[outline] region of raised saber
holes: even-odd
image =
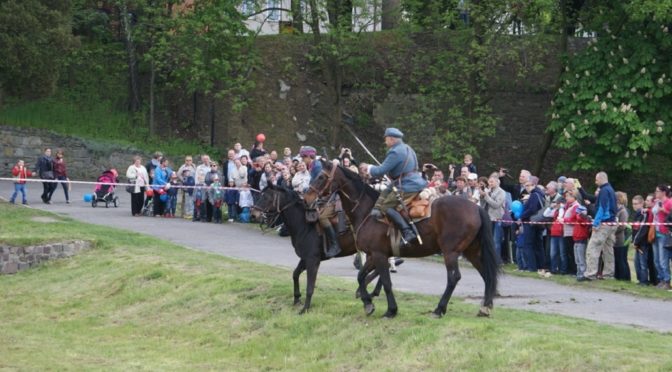
[[[401,205],[404,210],[409,217],[409,223],[411,227],[416,235],[419,244],[423,245],[422,239],[417,227],[410,216],[410,214],[397,188],[392,180],[386,175],[383,177],[389,182],[392,187],[392,189],[396,196],[398,201]],[[350,127],[346,125],[343,125],[346,129],[355,139],[368,155],[380,166],[381,164],[377,159],[368,149],[365,145],[358,137]]]

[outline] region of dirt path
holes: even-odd
[[[29,202],[32,207],[63,214],[85,222],[121,228],[159,237],[196,250],[211,252],[231,257],[293,269],[297,262],[289,239],[278,237],[275,233],[264,235],[252,225],[230,224],[216,225],[204,223],[196,223],[179,219],[136,218],[130,217],[130,196],[122,190],[116,194],[121,198],[121,206],[117,208],[93,208],[82,200],[84,194],[92,191],[90,186],[73,186],[71,204],[65,204],[62,189],[57,189],[51,205],[43,204],[39,198],[42,188],[40,184],[32,184],[28,186]],[[558,314],[587,319],[610,324],[634,326],[661,332],[672,332],[672,302],[631,296],[609,292],[560,285],[549,281],[509,276],[501,277],[500,291],[501,297],[495,299],[495,305],[544,313]],[[445,288],[446,272],[442,264],[424,260],[409,259],[399,268],[399,272],[392,275],[395,290],[437,295],[437,300]],[[483,281],[474,269],[462,268],[462,278],[455,291],[455,296],[465,298],[468,302],[478,303],[483,293]],[[324,262],[319,273],[355,280],[356,272],[353,267],[351,257]],[[13,189],[10,182],[0,181],[0,196],[8,199]],[[384,299],[377,299],[379,310],[385,309]],[[401,302],[400,311],[405,307]],[[289,271],[287,281],[291,280]]]

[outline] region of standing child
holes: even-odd
[[[586,248],[590,233],[590,219],[588,216],[586,207],[581,205],[577,201],[578,191],[565,191],[565,198],[569,212],[566,216],[564,222],[575,223],[573,231],[574,251],[574,255],[577,268],[576,277],[578,281],[584,281],[591,280],[583,276],[587,267],[586,260]]]
[[[182,183],[185,187],[183,190],[184,199],[184,203],[183,218],[187,219],[191,219],[194,212],[194,204],[193,200],[195,180],[190,169],[184,169],[182,172]]]
[[[22,194],[22,204],[26,205],[27,203],[26,190],[25,186],[26,182],[26,178],[33,177],[33,173],[26,168],[23,160],[19,160],[16,165],[12,169],[12,175],[14,179],[14,192],[10,199],[10,203],[14,204],[16,197],[19,192]]]
[[[243,189],[239,193],[239,200],[238,204],[241,209],[241,213],[239,217],[240,222],[246,223],[250,222],[250,209],[254,204],[253,196],[249,188],[249,185],[245,185]]]
[[[221,187],[220,179],[218,174],[212,174],[212,183],[208,192],[208,201],[212,204],[213,208],[213,215],[214,223],[222,223],[222,216],[221,207],[223,203],[223,193]]]
[[[231,189],[226,190],[225,195],[225,201],[228,207],[228,222],[234,222],[237,217],[238,200],[239,194],[238,190],[232,188],[236,185],[234,180],[229,181],[229,186]]]
[[[633,243],[635,247],[635,253],[634,264],[638,283],[645,286],[649,284],[649,276],[648,259],[651,249],[651,243],[649,240],[649,235],[650,225],[641,225],[641,223],[651,223],[654,217],[644,205],[644,198],[640,195],[636,195],[632,201],[633,209],[636,213],[634,217],[632,226],[633,232]]]
[[[172,172],[170,176],[169,186],[166,191],[168,195],[168,200],[166,204],[165,210],[164,217],[173,218],[175,217],[176,208],[177,204],[177,198],[179,187],[174,186],[180,186],[180,183],[176,173]]]

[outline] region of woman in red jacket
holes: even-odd
[[[53,162],[53,166],[54,176],[57,180],[62,181],[61,184],[63,188],[65,196],[66,202],[69,205],[69,179],[67,175],[67,171],[65,162],[63,156],[63,150],[60,149],[56,151],[56,156]]]

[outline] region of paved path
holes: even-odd
[[[63,214],[85,222],[121,228],[159,237],[190,248],[255,262],[293,269],[297,262],[289,239],[272,234],[263,235],[251,225],[194,223],[180,219],[134,218],[130,216],[130,196],[122,189],[117,194],[121,200],[120,208],[93,208],[82,200],[85,193],[91,192],[92,187],[82,186],[73,186],[72,204],[65,204],[62,189],[56,191],[51,205],[43,204],[39,198],[42,189],[40,184],[28,185],[29,201],[32,207]],[[497,306],[583,318],[611,324],[634,326],[664,332],[672,332],[672,302],[642,298],[609,292],[560,285],[549,281],[504,275],[501,279],[500,290],[501,297],[495,299],[495,318]],[[426,260],[408,259],[392,277],[395,290],[435,295],[437,302],[445,286],[446,271],[442,264]],[[483,293],[483,281],[474,269],[462,268],[462,278],[455,291],[455,295],[477,304]],[[351,258],[343,258],[323,262],[319,273],[355,280],[356,272],[353,267]],[[9,182],[0,181],[0,196],[8,199],[13,188]],[[386,307],[384,298],[376,301],[380,311]],[[400,312],[405,306],[400,303]],[[287,281],[291,280],[288,272]],[[319,301],[319,290],[316,294]]]

